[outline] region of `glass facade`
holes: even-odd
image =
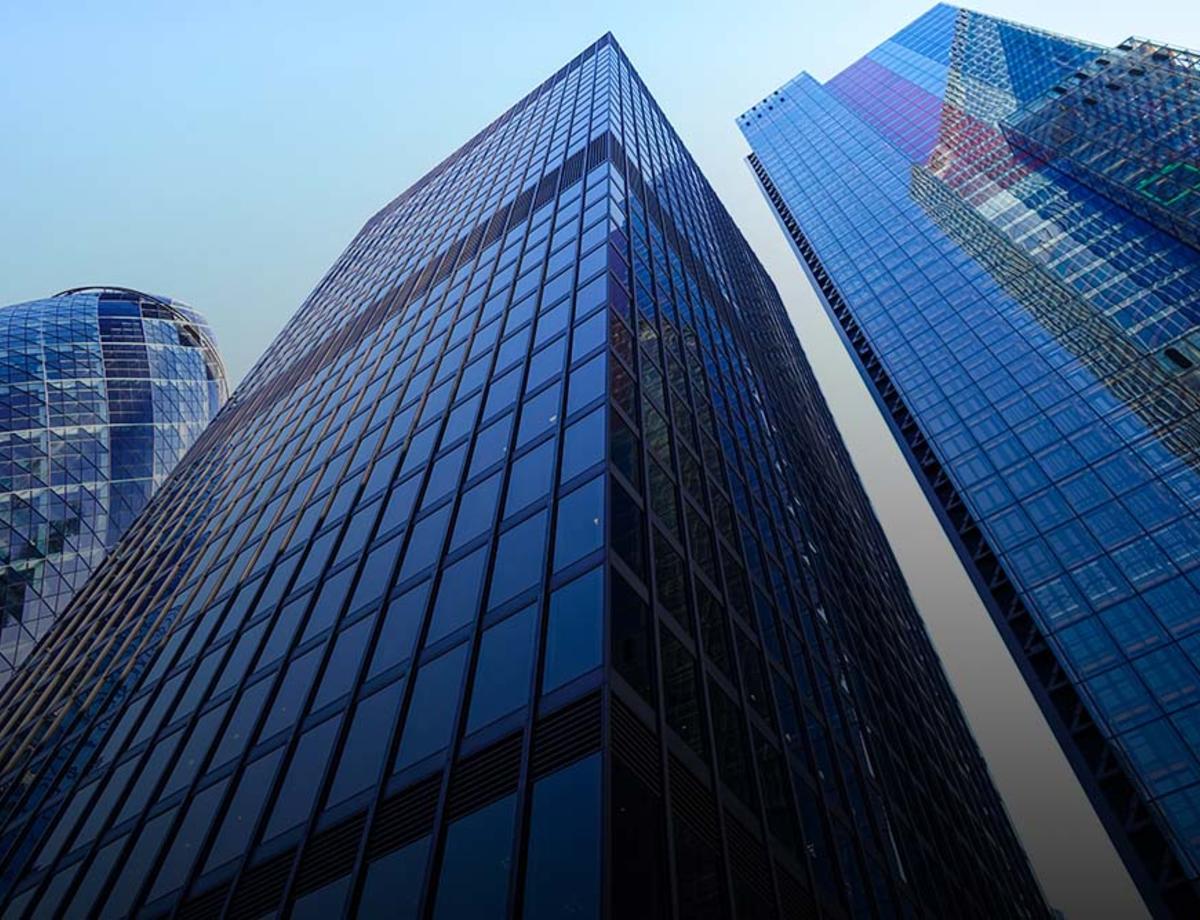
[[[216,412],[227,395],[224,371],[211,330],[201,315],[178,302],[123,289],[91,288],[64,292],[50,298],[0,308],[0,690],[46,632],[93,569],[99,564]]]
[[[88,585],[0,706],[0,882],[6,917],[342,915],[456,918],[906,916],[1047,917],[1049,913],[768,278],[615,41],[606,35],[368,221]]]
[[[750,165],[936,509],[1143,894],[1155,913],[1195,916],[1200,912],[1200,425],[1200,254],[1198,246],[1200,81],[1195,54],[1139,38],[1104,48],[941,4],[824,84],[803,73],[737,119],[753,150]]]

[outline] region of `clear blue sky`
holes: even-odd
[[[803,68],[823,80],[929,7],[927,0],[584,2],[325,3],[206,0],[197,3],[77,2],[43,3],[6,0],[0,8],[0,303],[13,303],[86,283],[113,283],[175,296],[206,313],[218,333],[233,378],[240,378],[367,217],[603,32],[613,31],[779,283],[885,525],[899,535],[897,552],[1051,898],[1076,916],[1127,916],[1129,890],[1008,661],[822,315],[741,162],[746,150],[732,118]],[[1133,33],[1200,48],[1200,19],[1193,0],[1144,0],[1136,4],[1074,0],[980,0],[983,11],[1111,45]]]

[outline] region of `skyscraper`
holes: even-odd
[[[219,408],[226,395],[224,369],[211,331],[202,316],[179,302],[118,288],[86,288],[0,309],[0,689],[102,559]]]
[[[1158,914],[1200,914],[1200,559],[1200,232],[1200,56],[1133,37],[1108,49],[941,4],[824,84],[803,73],[739,117],[756,176],[1071,761],[1147,901]]]
[[[455,918],[889,916],[1047,917],[1047,909],[769,280],[615,41],[605,35],[367,222],[89,585],[0,709],[0,877],[9,915],[259,916],[268,913]]]

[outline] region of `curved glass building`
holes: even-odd
[[[227,394],[225,374],[212,331],[201,315],[178,302],[123,288],[70,289],[52,297],[0,308],[0,687],[20,663],[221,406]]]

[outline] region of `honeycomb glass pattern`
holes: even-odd
[[[45,639],[0,710],[0,883],[8,916],[264,916],[541,917],[1050,916],[771,283],[616,42],[605,35],[368,221],[78,597],[73,616]]]
[[[1200,532],[1200,256],[1196,248],[1196,129],[1200,90],[1195,54],[1137,38],[1108,49],[941,4],[822,85],[803,73],[737,119],[753,150],[750,165],[922,483],[1148,903],[1159,915],[1200,913]]]
[[[82,289],[35,301],[0,308],[0,689],[47,631],[88,576],[109,551],[216,412],[226,397],[225,375],[211,329],[199,314],[178,302],[120,289]]]

